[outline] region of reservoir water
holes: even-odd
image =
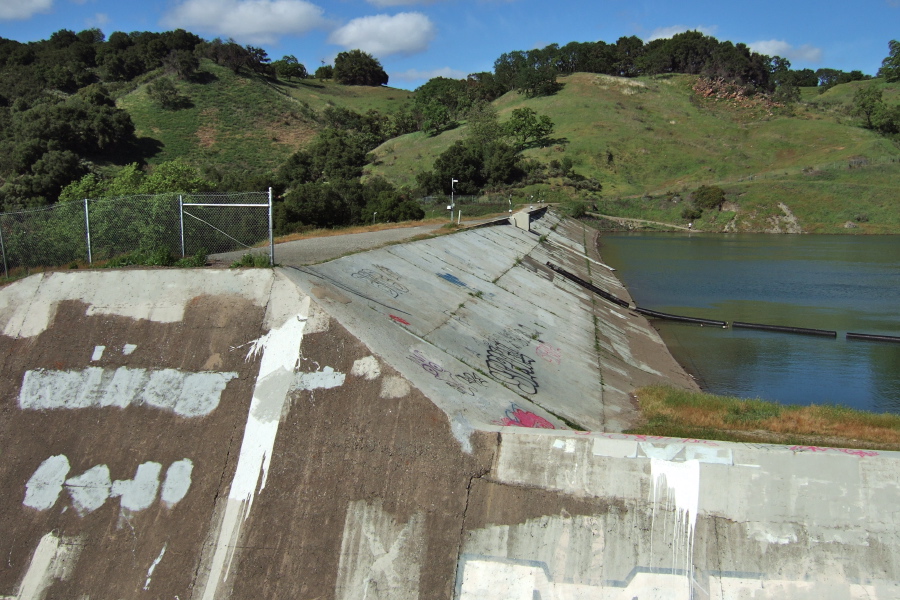
[[[703,389],[717,394],[773,400],[788,404],[840,404],[865,410],[900,413],[900,344],[846,340],[845,332],[900,336],[900,236],[831,236],[740,234],[601,234],[600,251],[605,262],[614,267],[639,307],[672,313],[713,319],[832,330],[838,331],[837,339],[740,329],[696,326],[653,320],[675,358],[697,379]]]

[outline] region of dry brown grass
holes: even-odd
[[[759,400],[748,400],[680,390],[664,386],[650,386],[637,390],[636,395],[645,424],[628,432],[641,434],[766,443],[900,450],[900,415],[871,413],[838,406],[820,405],[805,406],[787,405]]]

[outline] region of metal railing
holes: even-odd
[[[259,248],[262,243],[268,242],[270,264],[274,264],[274,245],[272,225],[272,189],[265,192],[179,194],[164,194],[107,198],[60,203],[38,209],[0,214],[0,249],[5,277],[16,268],[55,267],[85,261],[89,264],[114,258],[134,251],[149,252],[163,251],[182,257]]]

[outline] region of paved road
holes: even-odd
[[[442,227],[444,223],[391,229],[361,233],[319,237],[275,244],[275,262],[282,265],[306,265],[324,262],[351,253],[371,249],[392,243],[409,239],[418,235],[433,233]],[[232,252],[210,255],[210,259],[229,263],[241,258],[247,251]],[[268,252],[268,248],[257,248],[253,252]]]

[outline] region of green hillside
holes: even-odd
[[[798,116],[771,114],[761,109],[733,107],[726,101],[698,101],[691,87],[696,78],[685,76],[628,79],[592,74],[576,74],[560,79],[564,87],[557,95],[531,99],[512,92],[495,101],[502,119],[516,108],[526,106],[551,117],[556,126],[553,137],[559,140],[548,147],[526,151],[526,155],[545,161],[566,156],[573,160],[577,173],[602,180],[605,196],[630,195],[688,187],[777,171],[842,161],[850,157],[877,157],[898,154],[897,146],[874,133],[803,108],[797,110]],[[369,171],[397,182],[412,184],[416,172],[467,132],[465,126],[431,138],[420,132],[389,141],[377,150],[378,163]]]
[[[870,81],[844,84],[808,98],[790,109],[769,107],[758,101],[701,99],[693,90],[696,77],[681,75],[629,79],[591,74],[575,74],[560,79],[564,87],[556,95],[531,99],[512,92],[495,101],[502,122],[514,109],[526,106],[551,117],[555,124],[552,145],[526,151],[524,155],[546,162],[568,156],[574,163],[576,173],[602,181],[603,193],[588,196],[611,214],[680,223],[683,205],[677,199],[704,183],[725,187],[732,211],[726,214],[708,214],[697,224],[709,230],[784,231],[780,201],[787,205],[803,231],[879,232],[900,231],[900,215],[890,198],[900,175],[900,164],[889,162],[900,154],[896,143],[860,126],[861,120],[850,112],[854,90]],[[467,133],[465,126],[431,137],[421,132],[390,140],[376,150],[376,162],[366,171],[400,184],[414,185],[416,173],[430,165],[439,154]],[[886,85],[885,100],[900,101],[900,86]],[[547,197],[556,198],[573,192],[551,185]],[[527,196],[547,187],[517,191],[516,196]],[[856,224],[851,230],[844,227],[849,220]]]
[[[392,88],[345,86],[329,81],[308,80],[296,81],[275,81],[255,75],[238,74],[209,60],[202,60],[200,76],[191,81],[175,81],[178,92],[188,99],[188,107],[175,110],[163,109],[147,95],[149,80],[118,100],[117,106],[130,114],[143,146],[156,149],[147,160],[152,165],[178,158],[196,166],[210,165],[258,173],[272,171],[284,162],[290,154],[307,145],[322,128],[317,115],[328,106],[345,107],[361,113],[371,109],[388,113],[408,100],[413,93]]]
[[[493,102],[503,122],[516,108],[527,107],[552,118],[555,128],[549,146],[525,150],[524,156],[546,163],[568,157],[573,161],[575,173],[601,181],[603,193],[578,193],[553,178],[546,184],[512,190],[512,194],[523,199],[537,193],[551,199],[587,199],[609,214],[679,223],[686,196],[701,184],[716,184],[728,192],[727,212],[708,213],[696,222],[698,228],[713,230],[840,232],[900,232],[900,212],[895,209],[891,195],[900,174],[900,164],[888,162],[900,152],[895,142],[860,127],[861,119],[851,113],[853,94],[861,85],[883,85],[887,102],[900,102],[900,85],[875,81],[841,84],[819,95],[815,88],[804,89],[802,101],[788,110],[752,100],[703,99],[693,90],[697,77],[682,75],[630,78],[578,73],[561,78],[562,88],[556,95],[533,98],[510,92]],[[275,81],[258,76],[238,75],[204,59],[200,81],[177,81],[178,90],[190,101],[187,109],[162,110],[148,95],[146,82],[118,100],[118,106],[129,111],[144,146],[156,149],[148,161],[154,164],[178,158],[194,165],[257,174],[271,173],[298,149],[306,147],[323,128],[321,114],[328,106],[388,114],[412,102],[415,93],[391,88],[343,86],[327,80]],[[430,169],[437,155],[468,134],[466,124],[432,137],[420,131],[389,140],[374,151],[375,160],[365,170],[414,191],[418,172]],[[784,223],[786,217],[797,220],[793,229]]]

